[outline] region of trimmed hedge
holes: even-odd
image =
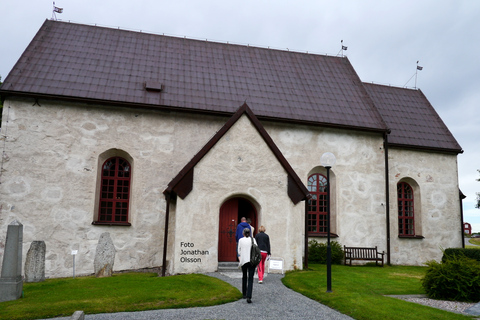
[[[308,261],[317,263],[326,264],[327,254],[327,243],[320,243],[314,240],[310,240],[308,244],[309,244],[308,251]],[[331,260],[332,264],[342,264],[343,258],[344,257],[343,248],[339,243],[335,241],[330,241],[331,253]]]
[[[471,259],[473,259],[479,262],[480,262],[480,249],[473,249],[467,248],[469,249],[459,248],[449,248],[444,250],[444,253],[442,258],[442,262],[446,261],[448,256],[449,257],[454,256],[459,256],[461,255]]]
[[[428,296],[433,299],[437,299],[470,302],[476,302],[480,301],[480,262],[469,258],[462,254],[451,254],[444,251],[444,260],[440,263],[434,260],[427,262],[428,268],[424,278],[421,279],[422,285]]]

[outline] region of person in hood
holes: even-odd
[[[250,255],[252,244],[256,243],[255,239],[251,236],[251,230],[247,228],[243,228],[243,237],[239,241],[238,245],[239,261],[239,266],[242,270],[242,288],[243,298],[247,299],[247,303],[252,303],[253,280],[255,272],[256,267],[250,262]]]
[[[238,225],[236,231],[236,239],[237,247],[236,245],[237,251],[237,258],[239,257],[238,248],[238,243],[241,238],[243,238],[243,231],[246,227],[247,228],[250,230],[250,235],[251,233],[251,228],[247,221],[245,217],[243,217],[242,216],[241,221]]]

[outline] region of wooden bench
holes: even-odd
[[[344,246],[344,264],[347,265],[347,260],[349,260],[349,265],[352,265],[352,260],[362,260],[375,261],[376,265],[381,261],[383,268],[384,264],[384,252],[378,252],[377,247],[372,248],[362,247],[348,247]]]

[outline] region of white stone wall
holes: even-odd
[[[218,252],[219,214],[221,205],[229,198],[239,196],[247,198],[257,206],[258,226],[264,225],[270,238],[272,251],[272,256],[284,258],[286,269],[301,268],[303,252],[304,202],[294,205],[287,194],[287,173],[247,117],[243,115],[196,166],[194,172],[193,191],[183,200],[177,199],[176,214],[175,256],[172,268],[174,273],[209,272],[217,270]],[[192,243],[195,249],[208,251],[210,255],[196,256],[203,261],[196,263],[182,262],[180,253],[183,248],[182,243]]]
[[[462,246],[462,234],[457,165],[457,156],[437,153],[390,149],[389,153],[390,171],[390,211],[391,244],[391,264],[423,265],[430,260],[440,260],[443,254],[442,249]],[[415,189],[419,189],[420,198],[417,193],[414,201],[415,223],[420,222],[420,226],[416,226],[416,234],[425,237],[421,239],[398,238],[398,210],[396,188],[398,182],[405,179]]]
[[[335,154],[337,161],[330,171],[334,176],[336,196],[332,200],[332,216],[337,216],[332,222],[332,229],[340,237],[331,239],[343,245],[372,247],[377,246],[379,251],[387,251],[386,228],[385,164],[382,135],[360,132],[291,125],[268,123],[264,126],[306,186],[309,173],[316,167],[320,166],[320,157],[325,152],[331,152]],[[431,259],[440,260],[442,255],[441,248],[461,247],[461,231],[457,159],[457,155],[390,148],[389,153],[391,263],[403,265],[422,265]],[[416,209],[418,227],[417,235],[423,235],[425,239],[410,239],[398,238],[397,202],[396,185],[402,179],[413,179],[418,185],[419,200]],[[326,242],[326,238],[310,237],[320,242]]]
[[[103,232],[109,232],[117,249],[114,270],[154,267],[162,265],[164,228],[166,203],[162,193],[170,181],[227,121],[229,117],[205,116],[163,111],[152,111],[44,101],[5,100],[2,133],[7,134],[0,188],[0,258],[3,254],[7,225],[16,218],[24,225],[24,254],[35,239],[46,242],[46,277],[70,276],[72,272],[71,250],[78,250],[76,261],[76,274],[93,274],[93,260],[98,239]],[[231,196],[246,196],[257,206],[258,224],[265,225],[272,241],[272,255],[284,257],[286,269],[301,268],[304,242],[304,201],[294,206],[286,195],[287,181],[286,173],[246,118],[241,118],[195,168],[193,191],[183,200],[179,199],[172,207],[169,231],[169,271],[176,272],[214,271],[217,265],[218,222],[220,205]],[[324,152],[333,152],[338,160],[331,170],[335,195],[332,201],[333,229],[340,237],[333,239],[346,246],[378,246],[380,251],[386,250],[386,206],[383,138],[380,134],[269,122],[262,122],[265,128],[306,186],[309,173],[321,169],[320,158]],[[418,264],[441,257],[440,248],[461,246],[457,164],[455,155],[390,149],[390,219],[392,264]],[[110,149],[120,149],[133,159],[130,213],[131,227],[92,226],[96,203],[95,196],[100,155]],[[396,218],[396,184],[401,179],[411,179],[418,184],[421,207],[421,233],[424,239],[399,239]],[[179,263],[178,253],[181,242],[194,242],[200,249],[209,251],[209,257],[201,265],[193,264],[189,266]],[[232,176],[235,183],[225,183]]]
[[[330,239],[346,246],[376,246],[382,251],[386,249],[385,231],[386,227],[385,206],[386,201],[385,194],[383,137],[379,134],[362,132],[320,128],[312,126],[301,128],[294,125],[269,124],[265,127],[306,186],[309,173],[315,168],[321,166],[320,159],[323,153],[332,152],[336,157],[336,163],[331,169],[330,177],[334,176],[335,184],[332,183],[332,194],[336,195],[331,199],[332,207],[332,215],[337,217],[331,221],[333,229],[340,237]],[[318,241],[326,243],[326,238],[312,237]]]
[[[61,277],[71,275],[73,261],[70,250],[79,250],[76,259],[76,274],[93,274],[93,260],[98,239],[103,232],[110,232],[117,251],[114,270],[159,266],[162,262],[165,215],[165,199],[162,193],[167,184],[228,118],[208,118],[183,114],[72,104],[61,104],[40,100],[39,105],[33,100],[5,100],[2,133],[7,135],[5,151],[8,158],[4,160],[0,189],[0,255],[2,257],[7,225],[16,218],[24,225],[24,254],[28,251],[31,241],[44,240],[47,248],[46,259],[46,277]],[[125,151],[134,159],[130,205],[131,227],[93,226],[98,156],[107,150],[116,148]]]

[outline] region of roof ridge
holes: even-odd
[[[385,87],[400,89],[404,89],[406,90],[417,91],[421,89],[418,87],[412,87],[400,86],[391,84],[377,83],[373,81],[368,81],[370,82],[364,81],[361,82],[368,85],[382,86]]]
[[[59,20],[51,20],[47,19],[47,21],[55,23],[64,23],[68,24],[81,25],[89,27],[95,27],[128,32],[141,33],[149,35],[163,36],[172,38],[189,40],[196,41],[201,41],[219,44],[223,44],[261,49],[304,54],[308,54],[336,58],[346,58],[348,55],[343,55],[343,56],[331,54],[305,50],[284,48],[254,44],[227,41],[225,40],[216,40],[205,38],[200,38],[192,37],[184,35],[184,36],[154,31],[143,30],[141,29],[126,28],[118,26],[113,26],[105,25],[94,23],[84,23],[68,20],[69,21]]]

